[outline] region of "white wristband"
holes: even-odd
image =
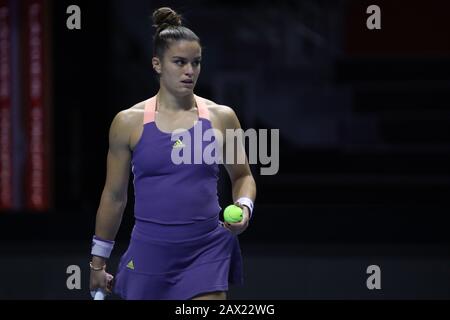
[[[250,218],[252,217],[253,208],[254,206],[253,202],[250,198],[246,197],[240,197],[236,202],[249,208]]]
[[[115,242],[110,240],[106,240],[99,238],[94,235],[93,237],[91,254],[97,256],[99,256],[105,258],[109,258]]]

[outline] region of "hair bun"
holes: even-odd
[[[152,18],[153,20],[153,27],[157,28],[158,32],[168,27],[173,26],[182,26],[181,15],[177,14],[175,11],[168,7],[161,7],[153,12]]]

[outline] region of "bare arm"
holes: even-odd
[[[242,139],[236,138],[232,141],[227,141],[226,138],[224,147],[226,150],[226,144],[232,142],[234,146],[234,158],[231,164],[224,161],[224,165],[229,175],[232,185],[233,203],[241,197],[249,197],[254,203],[256,196],[256,184],[251,172],[248,162],[247,155],[245,154],[245,150]],[[224,112],[223,121],[225,129],[241,129],[241,126],[235,113],[231,108],[227,107]],[[236,160],[240,158],[245,159],[245,163],[238,164]],[[242,222],[246,228],[247,219],[244,219]],[[248,217],[249,214],[248,210],[244,210],[244,211]],[[226,137],[225,132],[223,137]]]
[[[247,157],[245,153],[245,149],[241,139],[234,139],[234,155],[235,155],[233,163],[228,164],[224,162],[224,165],[229,175],[232,185],[233,201],[236,201],[240,197],[249,197],[254,201],[256,197],[256,185],[249,166]],[[231,130],[241,129],[241,126],[235,113],[231,108],[227,108],[224,116],[225,129],[233,129]],[[237,163],[237,159],[241,157],[245,158],[245,163],[241,164]],[[227,140],[225,141],[225,149],[226,147]]]
[[[113,120],[110,128],[109,137],[109,148],[107,158],[107,165],[106,182],[101,197],[99,206],[97,211],[95,231],[95,235],[106,240],[114,240],[120,226],[124,209],[126,208],[131,154],[129,147],[129,126],[126,113],[123,111],[117,114]],[[104,259],[93,259],[93,261],[102,262]]]

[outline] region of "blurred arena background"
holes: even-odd
[[[109,124],[117,112],[155,94],[158,87],[151,69],[151,12],[161,6],[169,6],[184,15],[186,25],[199,35],[204,45],[202,71],[195,93],[232,107],[236,112],[244,129],[280,129],[280,171],[272,176],[259,175],[260,164],[252,166],[258,189],[254,218],[249,229],[240,238],[246,273],[244,287],[231,287],[230,299],[450,299],[450,250],[449,216],[450,170],[450,25],[448,21],[450,3],[443,1],[355,1],[350,0],[246,1],[175,1],[115,0],[88,1],[0,0],[0,150],[0,299],[89,299],[88,284],[91,237],[94,231],[95,216],[105,179]],[[133,190],[130,178],[129,199],[109,269],[114,273],[121,253],[125,250],[133,223]],[[366,7],[376,3],[381,9],[382,30],[368,30]],[[372,264],[381,268],[381,290],[370,290],[366,287],[367,269]],[[69,5],[77,5],[81,10],[81,30],[69,30],[66,26]],[[66,285],[69,265],[81,266],[81,289],[69,290]],[[223,169],[219,188],[222,208],[231,202],[230,184]]]

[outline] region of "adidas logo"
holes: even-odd
[[[128,264],[127,263],[127,268],[134,270],[135,269],[134,266],[133,260],[130,260]]]
[[[173,148],[178,148],[183,147],[185,146],[180,139],[177,139],[173,145]]]

